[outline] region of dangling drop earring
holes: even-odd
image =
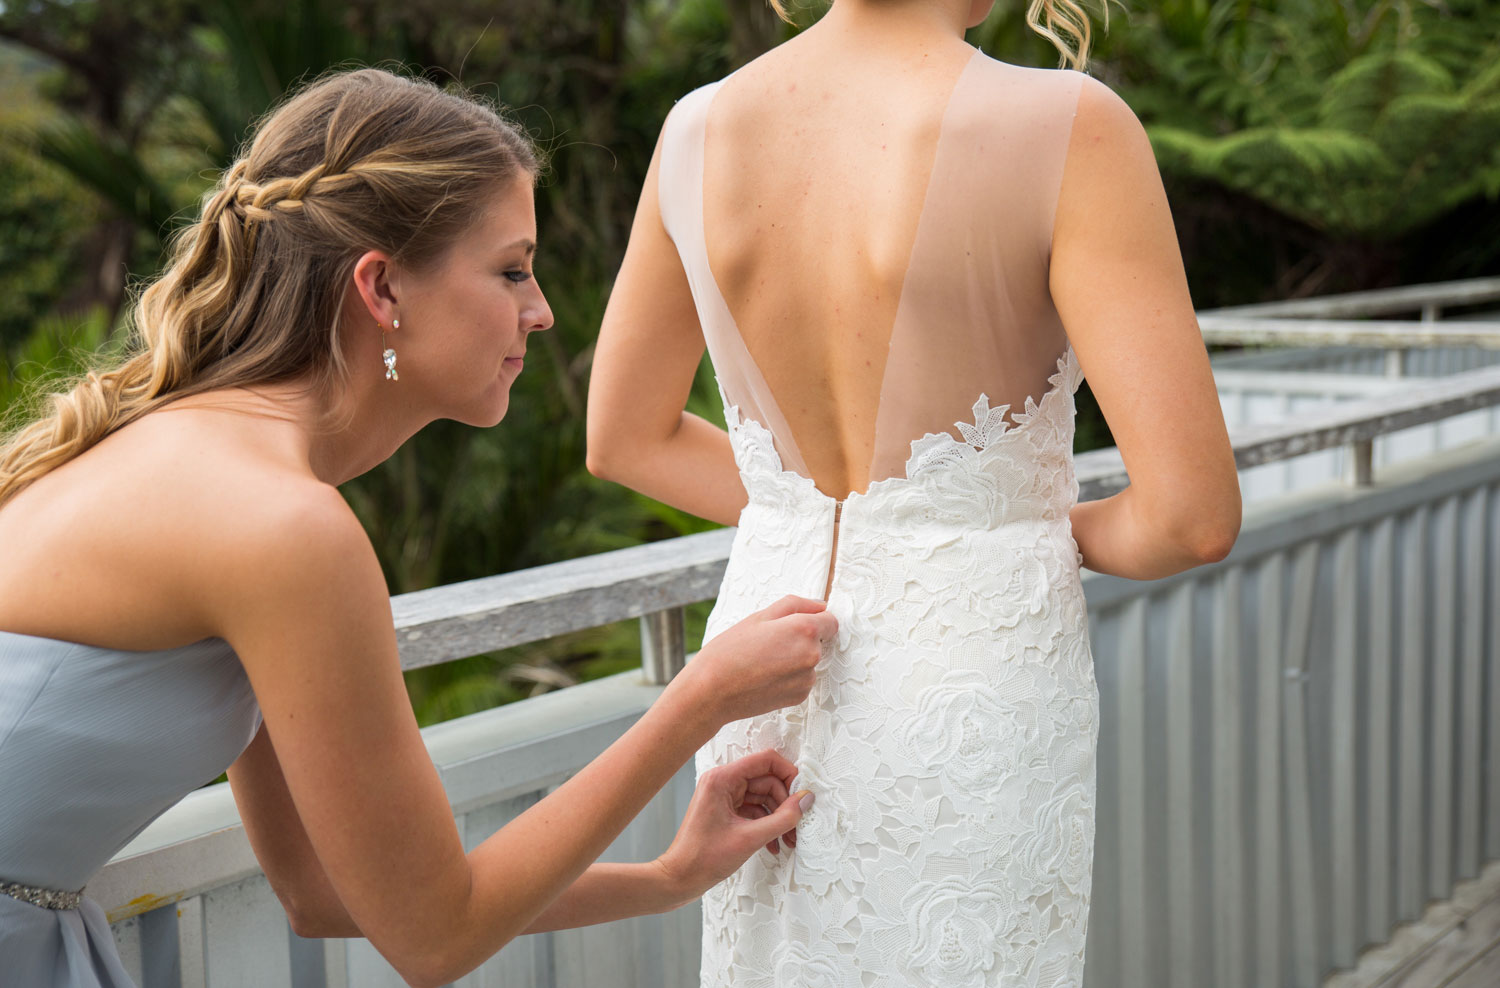
[[[385,335],[384,330],[377,322],[377,327],[382,329],[383,361],[386,369],[385,376],[388,381],[398,381],[399,377],[396,368],[397,355],[394,349],[385,345]],[[392,330],[399,330],[400,326],[399,318],[394,318]]]

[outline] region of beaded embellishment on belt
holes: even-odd
[[[60,891],[0,881],[0,894],[46,909],[59,910],[77,909],[82,898],[83,889],[72,892]]]

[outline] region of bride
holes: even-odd
[[[1224,558],[1238,534],[1240,503],[1235,467],[1159,174],[1139,120],[1109,88],[1078,71],[1030,69],[990,59],[962,39],[989,11],[989,0],[837,0],[817,24],[730,75],[683,96],[664,122],[597,348],[589,402],[589,469],[738,531],[705,641],[784,593],[822,599],[839,623],[805,703],[727,724],[696,756],[703,773],[763,746],[797,762],[800,783],[819,792],[786,856],[761,855],[704,895],[703,988],[1074,986],[1082,984],[1092,862],[1098,705],[1079,568],[1147,580]],[[1112,498],[1079,504],[1072,460],[1073,395],[1085,372],[1129,471],[1130,485]],[[727,433],[683,409],[706,345],[724,401]],[[1032,9],[1048,25],[1082,14],[1071,0],[1033,0]]]

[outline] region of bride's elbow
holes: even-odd
[[[1215,563],[1227,558],[1237,540],[1242,520],[1242,507],[1237,489],[1231,498],[1227,498],[1225,503],[1217,506],[1218,510],[1203,518],[1193,528],[1185,543],[1191,553],[1203,564]]]
[[[1232,529],[1222,529],[1204,534],[1192,548],[1194,555],[1204,564],[1218,563],[1229,555],[1237,539],[1238,527]]]

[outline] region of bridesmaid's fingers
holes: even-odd
[[[774,805],[779,805],[780,801],[764,794],[756,793],[745,793],[741,801],[741,805],[750,804],[759,806]]]
[[[774,808],[769,808],[764,806],[752,805],[748,804],[742,808],[738,815],[743,819],[755,821],[769,815],[774,812]]]
[[[765,776],[749,781],[747,787],[747,792],[769,797],[777,806],[786,799],[789,791],[785,782],[776,776]]]
[[[768,774],[780,778],[786,786],[790,787],[798,772],[796,766],[774,750],[767,749],[743,757],[730,764],[734,766],[736,773],[747,779]]]

